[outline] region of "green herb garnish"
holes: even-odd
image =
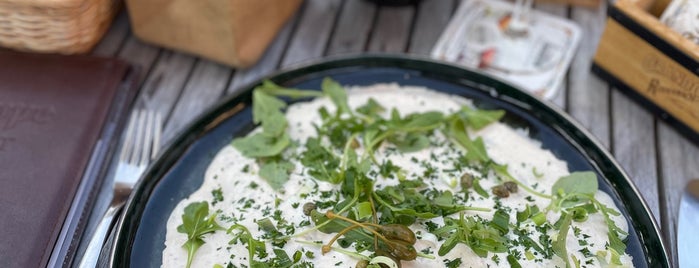
[[[499,164],[489,157],[482,137],[473,138],[470,134],[500,120],[506,112],[499,110],[482,110],[465,106],[450,115],[432,111],[402,115],[395,109],[389,111],[373,99],[354,110],[349,106],[347,93],[339,83],[327,78],[322,81],[321,91],[284,88],[267,80],[253,91],[253,122],[262,126],[258,132],[233,140],[233,146],[246,156],[257,160],[260,175],[275,190],[282,189],[294,167],[290,159],[298,161],[303,165],[305,173],[317,180],[339,185],[340,192],[320,192],[324,200],[304,205],[303,212],[311,218],[301,227],[314,222],[315,226],[296,234],[293,224],[289,225],[276,218],[276,227],[268,217],[257,222],[266,233],[262,241],[254,239],[243,226],[233,225],[229,232],[236,230],[232,242],[239,241],[248,245],[250,267],[262,267],[255,257],[266,258],[265,241],[279,247],[289,239],[313,231],[335,234],[328,242],[299,242],[320,246],[324,254],[332,250],[361,259],[356,267],[377,267],[381,264],[390,266],[403,260],[412,260],[419,256],[432,257],[414,250],[416,236],[407,226],[421,220],[443,217],[446,225],[429,227],[431,233],[444,240],[437,253],[442,257],[460,243],[467,245],[479,256],[486,257],[491,253],[509,253],[506,258],[493,254],[492,260],[498,263],[505,260],[513,267],[521,267],[519,261],[560,256],[569,268],[572,264],[579,265],[580,261],[568,254],[565,239],[572,222],[585,222],[591,213],[602,213],[609,228],[609,241],[607,248],[613,263],[618,263],[626,248],[622,238],[626,235],[610,217],[620,214],[602,204],[593,197],[598,190],[596,174],[589,172],[575,172],[556,181],[549,194],[538,191],[536,185],[527,185],[510,174],[507,165]],[[440,170],[428,162],[415,160],[425,170],[416,180],[388,159],[378,159],[374,155],[379,149],[392,153],[408,153],[422,150],[440,141],[435,136],[444,136],[449,144],[462,149],[453,170],[460,173],[465,167],[477,171],[485,177],[475,177],[462,173],[453,177],[451,187],[461,186],[461,192],[430,189],[422,180],[437,179]],[[322,123],[314,126],[318,135],[304,141],[292,141],[286,132],[288,123],[283,113],[287,105],[281,98],[308,98],[322,96],[329,98],[337,109],[319,108]],[[485,220],[477,216],[465,216],[463,210],[490,211],[489,208],[462,206],[472,190],[483,198],[492,198],[479,182],[494,175],[500,183],[491,189],[496,203],[492,220]],[[505,198],[520,189],[529,194],[527,201],[534,202],[534,196],[551,200],[548,207],[527,206],[516,213],[515,224],[510,224],[510,208],[502,205],[500,198]],[[288,267],[300,262],[301,252],[297,251],[291,259],[283,250],[274,248],[274,256],[265,260],[274,267]],[[376,188],[375,181],[380,177],[398,179],[398,183]],[[538,242],[531,239],[523,224],[532,224],[540,234]],[[546,214],[552,211],[562,216],[554,226],[546,221]],[[291,154],[286,149],[297,147],[291,144],[303,143],[305,150]],[[461,265],[461,259],[444,261],[448,267]],[[546,232],[555,229],[559,233],[552,240]],[[544,176],[533,167],[532,173],[537,179]],[[374,253],[370,257],[359,253],[366,250]],[[448,216],[458,212],[460,216],[456,219]],[[337,200],[326,200],[333,194],[337,196]],[[356,252],[344,249],[353,245]],[[316,209],[330,209],[323,214]],[[520,245],[525,249],[511,250]],[[342,248],[333,247],[337,242]]]
[[[203,235],[214,232],[218,230],[222,230],[224,229],[215,222],[216,214],[209,214],[209,207],[208,202],[196,202],[190,204],[184,209],[184,213],[182,216],[183,223],[177,227],[177,231],[180,233],[186,234],[188,239],[182,246],[187,250],[188,258],[186,268],[190,267],[196,251],[204,244]]]
[[[252,268],[258,268],[267,267],[267,263],[260,262],[255,260],[255,255],[259,255],[263,257],[267,257],[266,247],[264,242],[253,238],[249,230],[245,226],[238,224],[230,226],[226,233],[232,234],[233,238],[230,240],[229,244],[234,244],[239,243],[246,244],[248,249],[248,256],[249,266]]]
[[[502,253],[507,252],[507,241],[502,232],[486,222],[472,217],[465,217],[463,213],[460,213],[459,218],[455,219],[447,217],[445,219],[445,226],[439,228],[432,232],[435,235],[442,238],[446,238],[445,242],[441,245],[438,251],[438,255],[443,256],[453,249],[458,243],[462,243],[468,246],[480,257],[487,257],[489,252],[498,253]]]

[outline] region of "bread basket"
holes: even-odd
[[[108,27],[120,5],[120,1],[116,0],[0,0],[0,46],[11,48],[16,50],[68,54],[83,53],[88,51],[97,43]]]

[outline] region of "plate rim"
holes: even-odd
[[[247,84],[237,91],[208,108],[183,128],[161,151],[155,161],[151,163],[136,184],[111,231],[110,239],[106,244],[99,258],[106,256],[107,267],[122,267],[116,264],[119,253],[125,252],[132,247],[133,239],[124,241],[127,235],[135,236],[137,229],[132,233],[125,232],[126,224],[141,218],[149,196],[162,178],[174,165],[177,161],[198,138],[220,123],[227,116],[234,115],[227,112],[250,96],[253,89],[265,80],[291,82],[295,79],[322,71],[350,68],[398,68],[454,77],[459,73],[465,76],[458,83],[490,94],[520,108],[536,106],[547,115],[557,117],[569,126],[570,130],[556,129],[556,133],[562,135],[566,141],[578,139],[583,143],[590,143],[591,147],[584,148],[576,143],[570,145],[589,159],[591,153],[599,154],[602,159],[611,165],[611,172],[618,173],[620,178],[614,178],[626,184],[619,186],[606,175],[602,179],[607,180],[618,195],[629,192],[640,203],[631,206],[641,209],[641,218],[634,216],[627,220],[632,224],[641,223],[650,233],[650,237],[639,234],[640,246],[645,250],[645,262],[653,264],[648,258],[654,256],[653,260],[660,262],[661,267],[670,267],[670,261],[664,239],[657,222],[645,200],[628,174],[601,142],[580,123],[560,108],[512,84],[488,74],[466,67],[417,55],[361,54],[359,55],[344,55],[327,57],[306,63],[292,66],[262,77]],[[506,94],[500,95],[502,90],[510,90],[526,98],[525,100],[518,100]],[[651,249],[645,247],[650,243],[656,244],[662,249],[654,254],[649,254]],[[421,65],[428,65],[440,69],[426,71]],[[628,213],[632,214],[627,201],[622,200]],[[139,213],[134,213],[140,202],[143,202]],[[576,132],[573,139],[567,132]],[[591,161],[591,165],[598,166],[597,161]],[[539,114],[536,119],[543,120]]]

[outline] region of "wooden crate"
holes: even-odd
[[[623,92],[630,96],[680,130],[685,136],[699,143],[699,45],[693,43],[660,22],[657,18],[628,0],[619,0],[615,5],[609,7],[606,26],[594,59],[593,71]]]

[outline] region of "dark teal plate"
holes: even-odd
[[[527,127],[531,137],[542,142],[543,147],[553,152],[557,157],[567,161],[571,171],[594,170],[600,178],[600,188],[610,194],[629,222],[628,252],[633,256],[635,267],[669,267],[669,261],[656,224],[648,208],[629,178],[606,150],[582,127],[561,111],[508,84],[479,73],[451,65],[421,59],[381,56],[368,56],[332,60],[280,73],[268,78],[284,86],[301,88],[318,89],[323,77],[331,77],[345,85],[368,85],[384,82],[394,82],[404,85],[424,86],[432,89],[473,99],[475,104],[482,108],[496,108],[507,110],[506,123],[518,127]],[[207,167],[217,152],[235,137],[244,135],[254,128],[251,117],[251,91],[255,83],[236,96],[229,98],[200,117],[181,134],[146,172],[127,203],[116,230],[115,237],[109,261],[112,267],[160,267],[168,217],[178,202],[200,187]]]

